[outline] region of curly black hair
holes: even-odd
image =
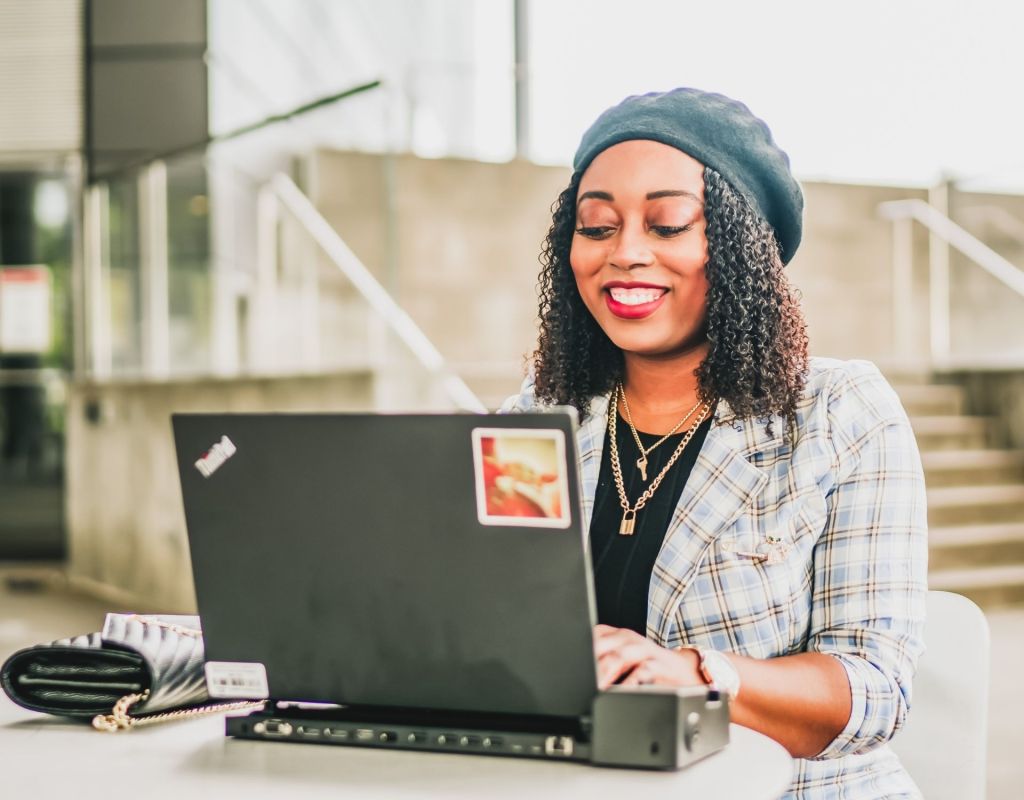
[[[777,413],[793,425],[797,403],[805,385],[808,362],[808,340],[798,294],[785,277],[777,240],[770,225],[713,169],[704,167],[706,236],[708,241],[706,334],[709,346],[708,355],[696,371],[702,401],[726,400],[734,418],[765,418],[770,432],[770,416]],[[623,355],[598,325],[580,297],[569,259],[576,218],[576,201],[581,175],[575,173],[552,207],[552,223],[542,247],[538,287],[540,324],[539,346],[533,355],[536,398],[543,402],[573,406],[583,415],[587,415],[591,398],[610,391],[623,374]]]

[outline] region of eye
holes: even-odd
[[[679,235],[692,229],[693,223],[683,226],[650,226],[650,230],[660,237],[663,238],[671,238]]]
[[[576,228],[577,233],[587,238],[599,240],[608,238],[614,231],[613,226],[581,226]]]

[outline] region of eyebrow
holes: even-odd
[[[703,203],[699,197],[692,192],[684,190],[661,190],[647,193],[646,200],[653,200],[668,197],[685,197],[700,203],[703,207]],[[613,195],[608,192],[596,190],[586,192],[579,196],[577,204],[578,205],[587,199],[596,199],[610,202],[614,200]]]

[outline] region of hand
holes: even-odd
[[[630,630],[600,624],[595,627],[595,652],[597,663],[598,688],[603,690],[614,684],[627,685],[653,684],[675,686],[705,685],[699,671],[699,658],[695,650],[668,650]]]

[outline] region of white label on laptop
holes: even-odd
[[[226,435],[222,435],[220,441],[214,443],[208,451],[193,464],[204,478],[208,478],[238,451],[236,446]]]
[[[476,428],[472,432],[477,510],[480,523],[489,526],[519,526],[561,529],[569,528],[571,521],[564,434],[559,429],[503,428]]]
[[[269,689],[265,666],[261,663],[253,662],[206,662],[205,668],[208,696],[217,699],[265,699],[269,697]]]

